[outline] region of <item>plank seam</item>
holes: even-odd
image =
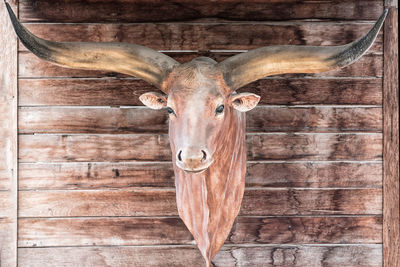
[[[312,244],[308,243],[303,243],[295,244],[297,243],[278,244],[280,243],[274,244],[262,244],[246,243],[241,244],[224,244],[224,247],[278,247],[282,248],[289,247],[350,247],[358,246],[373,247],[381,247],[382,243],[331,243],[333,244],[317,243]],[[18,249],[36,249],[59,248],[116,248],[123,247],[128,248],[126,247],[139,248],[181,248],[185,247],[192,248],[196,248],[196,245],[180,244],[168,245],[164,245],[158,244],[156,245],[92,245],[94,246],[87,245],[65,246],[34,246],[30,247],[26,246],[19,246]]]

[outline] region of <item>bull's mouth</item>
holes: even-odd
[[[197,170],[183,169],[181,170],[185,170],[183,171],[190,173],[201,173],[205,171],[207,169],[208,169],[208,167],[206,168],[201,169]]]
[[[176,163],[177,167],[178,167],[184,171],[188,173],[199,174],[207,170],[213,162],[213,160],[209,160],[209,161],[201,166],[195,168],[191,168],[185,165],[178,161]]]

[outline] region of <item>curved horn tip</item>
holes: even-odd
[[[14,17],[16,17],[13,10],[10,5],[6,0],[4,0],[4,2],[6,6],[8,12],[11,19],[13,20]]]

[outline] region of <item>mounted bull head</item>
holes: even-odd
[[[6,5],[16,32],[22,43],[38,57],[64,67],[118,72],[138,77],[154,85],[164,93],[151,92],[140,95],[140,100],[147,106],[154,109],[166,109],[170,115],[169,132],[175,176],[177,202],[179,214],[193,235],[208,267],[211,261],[223,244],[239,211],[244,191],[246,167],[245,128],[245,112],[254,108],[261,97],[251,93],[235,93],[238,88],[266,76],[288,73],[318,73],[346,66],[356,61],[371,47],[386,17],[386,10],[373,27],[365,36],[354,42],[343,46],[322,47],[306,46],[274,46],[264,47],[236,55],[218,63],[208,57],[199,57],[187,63],[181,64],[166,55],[142,46],[123,43],[90,43],[56,42],[45,40],[34,36],[20,24],[8,4]]]

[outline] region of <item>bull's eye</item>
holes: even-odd
[[[222,114],[224,110],[224,105],[221,105],[217,107],[215,112],[217,113],[215,114]]]
[[[169,114],[172,114],[176,116],[174,110],[172,108],[168,107],[166,109]]]

